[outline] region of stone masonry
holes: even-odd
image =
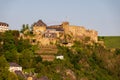
[[[66,36],[67,34],[73,37],[73,40],[80,39],[78,40],[83,39],[86,37],[89,37],[91,41],[96,42],[97,42],[97,39],[98,35],[97,31],[93,30],[89,30],[82,26],[69,25],[69,22],[64,22],[60,25],[56,25],[48,26],[41,20],[39,20],[39,21],[33,24],[33,34],[35,35],[33,39],[35,40],[32,42],[38,43],[42,45],[56,44],[55,43],[59,40],[57,39],[61,39],[59,38],[63,39],[65,34]]]

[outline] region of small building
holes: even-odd
[[[22,67],[16,63],[12,62],[8,64],[10,65],[9,70],[10,72],[21,71],[22,71]]]
[[[10,25],[6,24],[8,23],[0,22],[0,32],[4,32],[8,30],[9,30],[8,27]]]
[[[60,56],[56,56],[56,60],[57,59],[63,60],[64,58],[64,56],[62,55],[58,55]]]

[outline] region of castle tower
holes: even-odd
[[[63,28],[65,33],[68,34],[69,30],[69,22],[63,22],[62,25]]]
[[[38,20],[38,22],[34,23],[33,26],[33,34],[38,35],[42,35],[46,30],[46,26],[47,26],[42,20]]]

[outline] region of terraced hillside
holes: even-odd
[[[42,46],[39,48],[41,49],[36,52],[41,56],[43,61],[53,61],[55,58],[55,54],[56,54],[58,50],[56,46]]]

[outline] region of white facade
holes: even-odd
[[[63,60],[64,58],[64,56],[62,55],[58,56],[56,56],[56,59],[60,59]]]
[[[0,32],[4,32],[8,30],[8,27],[6,26],[0,26]]]
[[[8,30],[9,30],[8,27],[9,25],[6,23],[0,22],[0,32],[4,32]]]
[[[16,63],[12,62],[8,64],[10,65],[9,70],[10,72],[21,71],[22,71],[22,67]]]
[[[9,71],[12,72],[18,71],[22,71],[22,67],[18,67],[10,66]]]

